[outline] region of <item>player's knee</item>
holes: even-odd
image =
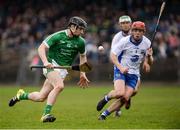
[[[42,101],[46,100],[47,97],[44,95],[40,94],[36,97],[35,101],[40,102],[44,102]]]
[[[57,85],[53,88],[56,89],[57,92],[59,92],[63,90],[64,89],[64,85]]]
[[[39,97],[38,101],[41,102],[45,101],[47,97],[48,96],[43,95],[39,95]]]
[[[116,91],[116,98],[119,98],[124,96],[125,92],[126,91]]]

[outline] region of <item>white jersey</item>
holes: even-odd
[[[142,41],[141,41],[138,43],[134,43],[132,40],[132,36],[129,36],[122,38],[116,45],[112,46],[111,51],[111,52],[118,56],[118,59],[120,63],[123,67],[125,67],[129,68],[128,73],[130,74],[134,74],[138,76],[139,78],[140,74],[140,65],[144,59],[144,58],[146,54],[147,49],[150,48],[151,43],[149,39],[147,37],[143,36]]]
[[[121,31],[117,33],[116,33],[114,37],[113,38],[111,46],[112,49],[113,47],[113,46],[117,44],[123,37],[127,37],[125,35],[124,36],[122,31]]]

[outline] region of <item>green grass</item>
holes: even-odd
[[[18,87],[14,87],[0,86],[0,128],[14,128],[18,129],[23,128],[38,128],[45,129],[47,128],[52,129],[56,128],[67,129],[118,129],[126,128],[133,129],[149,128],[164,129],[180,129],[180,86],[152,86],[154,87],[146,86],[142,86],[139,93],[133,99],[132,103],[132,107],[128,110],[122,109],[123,113],[121,118],[114,118],[113,114],[108,117],[106,121],[98,121],[97,119],[100,113],[96,111],[96,105],[98,101],[102,96],[105,93],[112,89],[112,87],[99,87],[91,86],[91,88],[85,89],[81,89],[77,87],[66,87],[62,93],[58,98],[57,102],[53,109],[52,113],[58,118],[54,123],[41,123],[39,120],[43,111],[45,103],[36,103],[29,101],[22,101],[13,107],[12,108],[8,107],[8,101],[17,91]],[[24,90],[29,91],[39,90],[41,88],[35,87],[29,87]]]

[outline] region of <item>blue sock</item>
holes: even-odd
[[[106,95],[104,98],[107,102],[111,99]]]
[[[106,117],[111,114],[110,113],[108,110],[105,110],[101,115],[105,116]]]

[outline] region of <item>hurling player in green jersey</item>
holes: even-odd
[[[68,29],[60,31],[48,36],[42,43],[39,47],[38,50],[39,55],[45,67],[47,68],[43,69],[43,74],[45,75],[46,79],[42,88],[39,92],[34,92],[28,93],[21,89],[17,92],[17,95],[10,100],[9,105],[10,106],[14,106],[18,101],[25,100],[31,100],[37,102],[42,102],[46,100],[47,98],[47,102],[42,116],[41,119],[42,122],[54,122],[56,118],[51,114],[51,110],[56,101],[57,98],[60,92],[63,90],[64,86],[64,80],[66,76],[68,73],[66,69],[53,69],[53,66],[67,66],[72,65],[73,62],[75,58],[79,53],[80,55],[80,64],[82,64],[87,61],[85,49],[85,40],[81,37],[82,33],[83,35],[87,27],[87,23],[81,18],[76,16],[69,19]],[[86,76],[85,72],[80,72],[80,80],[78,84],[79,86],[83,88],[87,86],[88,86],[89,81]],[[47,55],[46,53],[47,50]]]

